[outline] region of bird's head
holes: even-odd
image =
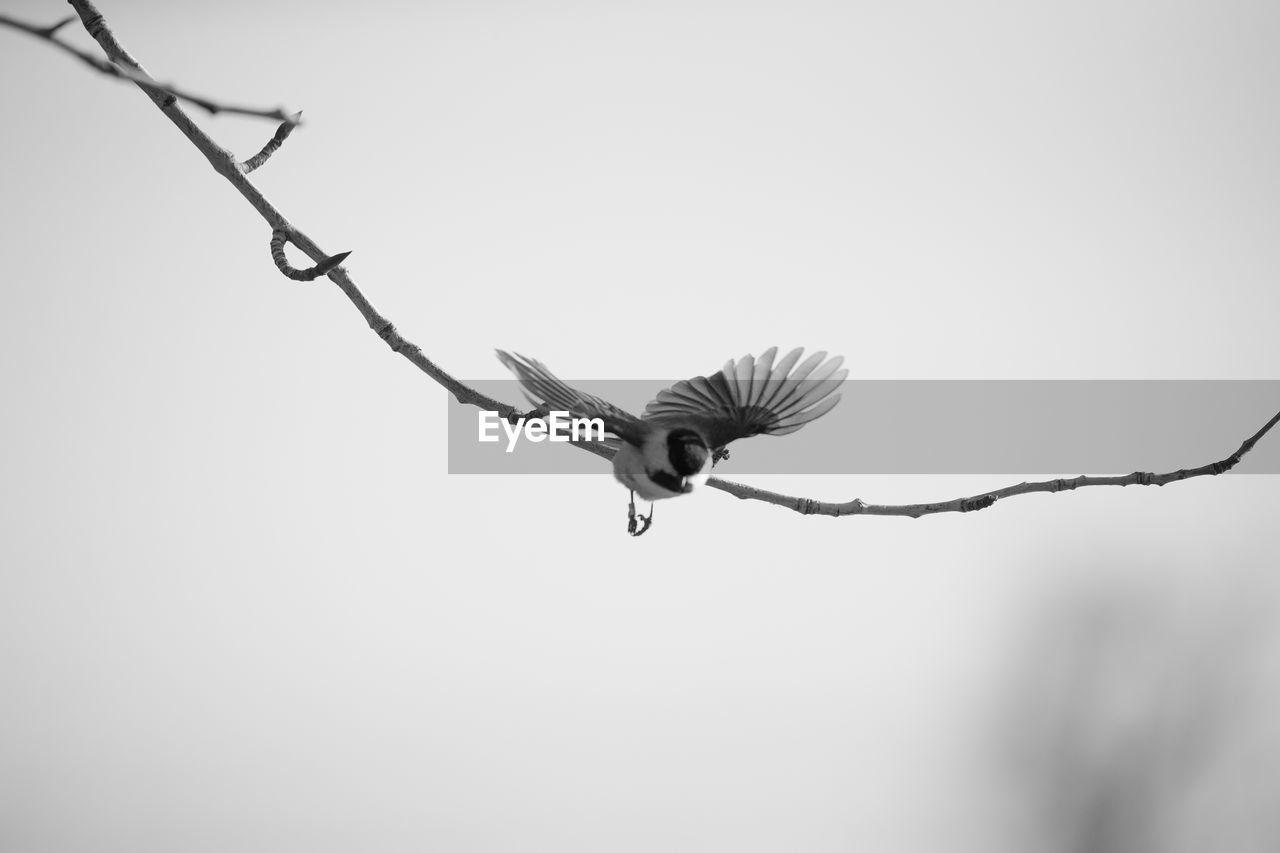
[[[680,428],[671,430],[667,437],[668,455],[671,464],[676,473],[682,477],[688,477],[701,472],[710,456],[710,451],[705,442],[699,434],[691,429]]]

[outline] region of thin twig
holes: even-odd
[[[273,136],[258,153],[241,164],[241,168],[246,174],[255,170],[265,163],[282,145],[292,132],[294,128],[301,123],[301,111],[290,115],[287,120],[281,123]]]
[[[1163,474],[1140,472],[1119,476],[1081,476],[1073,478],[1021,483],[978,495],[934,503],[895,505],[870,504],[856,498],[844,503],[823,502],[780,494],[716,478],[710,479],[707,484],[742,499],[758,500],[784,507],[802,514],[831,516],[864,515],[920,517],[926,515],[949,512],[967,512],[985,509],[999,500],[1013,496],[1038,492],[1054,493],[1092,486],[1163,485],[1197,477],[1218,475],[1230,470],[1280,421],[1279,411],[1256,433],[1250,437],[1229,457],[1192,469],[1183,469]]]
[[[968,512],[987,508],[1000,499],[1035,492],[1061,492],[1091,486],[1160,485],[1201,476],[1221,474],[1233,468],[1280,420],[1279,412],[1226,459],[1193,469],[1186,469],[1159,475],[1143,472],[1120,476],[1088,476],[1020,484],[977,495],[935,503],[898,505],[871,504],[858,499],[838,504],[781,494],[712,477],[706,484],[742,499],[757,500],[791,509],[802,514],[836,516],[869,515],[917,517],[946,512]],[[248,163],[242,165],[204,133],[177,103],[179,97],[209,109],[207,100],[187,97],[155,83],[117,41],[91,0],[69,0],[87,29],[114,63],[117,71],[106,71],[133,80],[210,162],[216,171],[233,184],[275,231],[285,233],[298,248],[319,264],[333,260],[309,238],[291,225],[247,178]],[[479,392],[459,381],[423,355],[419,347],[401,336],[392,323],[380,314],[358,288],[340,265],[328,271],[328,277],[344,292],[369,325],[390,347],[447,390],[460,403],[498,412],[499,416],[514,423],[537,412],[525,413]],[[99,61],[52,37],[65,21],[46,29],[35,28],[0,16],[0,22],[22,29],[66,49],[99,70],[105,70]],[[599,442],[573,442],[577,447],[608,459],[615,451]],[[269,115],[262,111],[249,111],[218,106],[210,112],[240,112],[252,115]],[[252,160],[265,159],[279,146],[270,144]],[[267,117],[287,120],[281,111]]]
[[[45,40],[79,59],[96,70],[106,75],[133,82],[143,87],[195,105],[214,115],[221,113],[234,114],[267,119],[295,125],[299,122],[300,113],[291,113],[283,108],[269,109],[254,108],[219,102],[181,89],[175,84],[158,82],[136,63],[120,66],[84,51],[58,38],[56,33],[68,23],[75,20],[75,16],[71,16],[51,26],[39,27],[17,20],[5,15],[0,15],[0,25],[6,25]]]

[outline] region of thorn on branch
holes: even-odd
[[[288,232],[282,229],[275,229],[272,234],[271,245],[271,251],[272,257],[278,269],[287,277],[296,281],[311,281],[319,277],[326,275],[341,264],[351,253],[350,251],[327,257],[316,265],[308,269],[300,270],[289,264],[284,252],[285,243],[291,241]]]

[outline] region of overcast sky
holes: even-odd
[[[447,476],[443,391],[386,348],[334,286],[285,281],[270,264],[267,226],[143,95],[16,31],[0,34],[0,239],[6,268],[0,339],[0,844],[6,851],[555,850],[897,851],[1275,849],[1266,800],[1280,767],[1275,636],[1280,478],[1259,475],[1015,499],[981,514],[920,519],[809,518],[711,491],[661,505],[655,529],[638,541],[624,535],[626,492],[607,476]],[[567,377],[678,379],[776,344],[842,352],[857,379],[1277,379],[1280,245],[1280,6],[1268,2],[1100,3],[400,3],[100,1],[119,39],[156,76],[226,100],[305,110],[306,123],[252,180],[327,251],[355,250],[347,266],[370,300],[430,357],[461,378],[503,378],[494,347],[532,354]],[[820,499],[902,502],[951,498],[1010,483],[1010,477],[775,477],[751,482]],[[221,143],[247,158],[271,135],[268,122],[192,114]],[[43,24],[69,13],[65,3],[16,1],[3,12]],[[1087,839],[1099,802],[1121,804],[1107,840]],[[1229,453],[1235,444],[1182,460],[1189,467]],[[77,23],[66,37],[93,46]]]

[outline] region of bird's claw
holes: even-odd
[[[633,537],[637,537],[644,534],[650,527],[652,523],[652,509],[648,516],[637,514],[635,506],[634,493],[632,493],[632,497],[629,504],[628,525],[627,532]]]
[[[644,534],[650,527],[652,523],[651,516],[637,515],[632,514],[629,518],[628,527],[628,533],[633,537],[637,537]]]

